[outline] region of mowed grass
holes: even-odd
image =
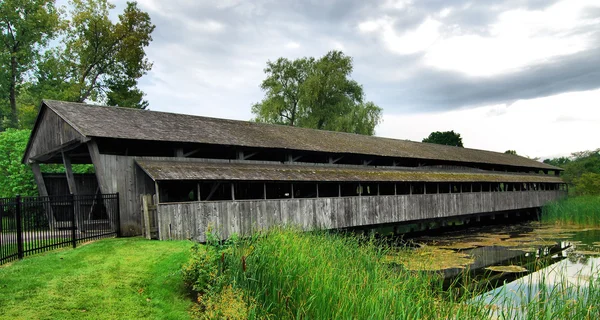
[[[546,222],[569,225],[576,225],[588,227],[600,227],[600,196],[580,196],[578,197],[572,197],[559,201],[550,203],[543,207],[542,221]]]
[[[183,284],[180,270],[183,263],[188,259],[192,241],[152,241],[139,238],[104,239],[73,249],[62,249],[29,258],[0,267],[0,319],[187,319],[192,302]]]

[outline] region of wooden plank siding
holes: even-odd
[[[24,157],[26,163],[32,160],[39,160],[43,162],[49,155],[60,151],[60,149],[71,144],[75,145],[88,139],[78,132],[69,124],[57,115],[53,110],[46,108],[42,108],[42,113],[37,123],[39,125],[32,132],[32,136],[29,141],[29,147]]]
[[[256,231],[265,229],[275,225],[296,225],[305,230],[342,228],[453,217],[464,215],[540,207],[546,203],[566,196],[566,191],[553,190],[549,191],[495,192],[383,196],[373,196],[264,200],[222,201],[174,203],[163,203],[158,205],[159,238],[163,240],[174,239],[191,239],[202,242],[206,240],[205,233],[208,227],[215,229],[224,240],[235,233],[246,236]]]

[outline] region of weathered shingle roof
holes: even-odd
[[[394,139],[286,126],[256,123],[161,112],[114,107],[96,106],[78,103],[44,100],[44,104],[54,111],[80,133],[87,137],[98,137],[145,140],[215,144],[248,147],[270,148],[337,153],[342,154],[357,154],[403,158],[424,159],[501,165],[541,169],[558,170],[562,169],[523,157],[495,152]]]
[[[334,182],[343,181],[371,181],[390,182],[394,181],[447,182],[535,182],[564,183],[559,177],[545,175],[463,172],[439,172],[383,169],[371,167],[362,168],[357,166],[339,167],[275,164],[219,163],[193,161],[136,160],[139,166],[155,181],[176,180],[227,180],[250,181],[326,181]]]

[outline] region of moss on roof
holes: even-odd
[[[381,169],[372,167],[333,167],[302,165],[269,164],[229,163],[215,163],[195,161],[173,161],[137,160],[138,165],[154,180],[227,180],[252,181],[328,181],[333,182],[342,181],[407,182],[411,181],[432,182],[538,182],[559,183],[563,182],[559,177],[546,175],[466,172],[448,172],[438,171]]]

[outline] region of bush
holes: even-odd
[[[577,194],[582,195],[600,195],[600,174],[596,173],[583,173],[580,177],[575,179],[574,182]]]

